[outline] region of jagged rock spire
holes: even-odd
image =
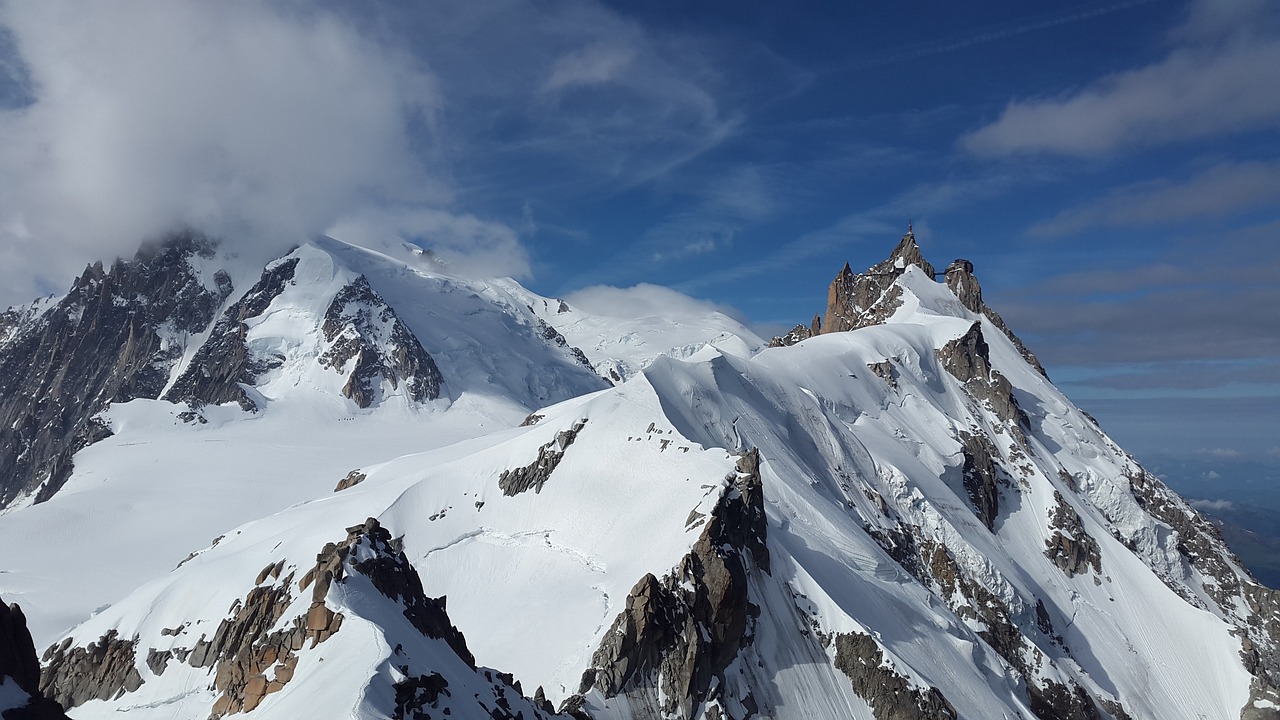
[[[880,323],[896,309],[901,289],[893,282],[913,264],[932,277],[935,271],[933,267],[923,256],[912,232],[907,232],[887,259],[873,266],[864,273],[856,275],[847,262],[830,287],[826,312],[821,324],[822,333],[846,331]]]

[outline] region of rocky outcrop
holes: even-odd
[[[1092,567],[1095,574],[1101,574],[1101,559],[1100,550],[1096,540],[1085,531],[1080,515],[1056,489],[1054,495],[1056,504],[1049,519],[1049,526],[1053,533],[1046,541],[1045,555],[1069,577],[1086,572]]]
[[[257,406],[240,385],[254,385],[258,375],[279,365],[280,359],[255,357],[246,346],[247,319],[261,315],[292,280],[299,260],[292,258],[273,263],[264,271],[259,281],[242,297],[223,313],[204,344],[197,352],[188,366],[163,398],[175,402],[184,402],[194,407],[235,402],[248,412],[258,410]]]
[[[964,335],[947,343],[943,348],[936,350],[937,357],[945,370],[963,384],[968,394],[978,401],[984,403],[1000,418],[1015,428],[1029,426],[1029,421],[1017,402],[1010,382],[991,365],[989,348],[983,336],[980,323],[974,323]]]
[[[205,279],[193,266],[191,258],[213,258],[215,242],[195,233],[182,233],[143,247],[132,260],[118,260],[108,268],[99,263],[89,266],[62,298],[31,318],[32,313],[7,313],[3,330],[7,339],[0,354],[0,509],[20,496],[34,494],[36,503],[50,498],[65,482],[72,472],[72,456],[79,450],[111,433],[95,416],[110,403],[159,396],[176,361],[182,354],[188,337],[204,331],[231,290],[231,281],[224,272]]]
[[[378,397],[378,389],[383,380],[396,389],[403,384],[409,398],[416,403],[439,398],[443,379],[435,363],[409,328],[372,288],[364,276],[360,276],[336,294],[326,311],[322,327],[325,338],[331,344],[318,361],[324,366],[349,375],[341,393],[362,408],[370,407]]]
[[[566,450],[574,441],[586,423],[585,419],[575,423],[570,429],[558,432],[552,441],[541,446],[536,460],[529,465],[503,471],[499,477],[498,484],[504,495],[510,497],[532,489],[537,495],[562,459]]]
[[[71,637],[45,651],[42,660],[45,666],[40,685],[41,694],[54,699],[66,708],[72,708],[90,700],[112,700],[141,687],[143,680],[136,666],[137,638],[121,638],[114,628],[84,647],[71,647]]]
[[[1002,483],[996,460],[998,452],[987,437],[980,433],[959,432],[963,456],[962,481],[972,508],[977,516],[981,519],[988,530],[994,530],[1000,507],[1000,490]]]
[[[835,636],[835,667],[850,678],[855,692],[870,704],[875,720],[954,720],[959,717],[953,706],[935,687],[915,687],[908,678],[895,671],[891,665],[886,665],[883,652],[873,637],[862,633],[846,633]]]
[[[470,667],[475,668],[475,662],[460,631],[448,620],[445,597],[431,598],[425,594],[420,577],[403,552],[400,541],[396,539],[374,518],[368,518],[363,524],[348,528],[348,539],[335,546],[327,546],[318,558],[316,581],[318,593],[321,586],[328,587],[329,578],[341,580],[342,559],[346,559],[351,571],[366,576],[383,596],[399,605],[405,618],[425,637],[442,640]]]
[[[1280,591],[1260,585],[1227,546],[1218,527],[1189,505],[1159,480],[1134,462],[1126,474],[1130,494],[1141,509],[1161,524],[1173,530],[1171,539],[1184,567],[1170,567],[1152,561],[1151,557],[1138,554],[1168,586],[1193,605],[1204,606],[1206,597],[1215,607],[1209,607],[1234,626],[1241,641],[1241,657],[1247,670],[1254,676],[1250,700],[1241,717],[1280,719],[1280,710],[1266,707],[1268,701],[1280,706]],[[1138,547],[1139,538],[1135,535],[1117,535],[1133,549]],[[1199,574],[1201,595],[1189,591],[1194,576],[1191,571]],[[1117,518],[1108,517],[1114,524]]]
[[[1039,598],[1032,602],[1010,595],[1008,586],[994,590],[982,581],[961,567],[951,549],[929,537],[917,526],[905,526],[896,529],[872,531],[872,536],[906,570],[918,579],[961,618],[981,628],[977,633],[1013,670],[1024,684],[1028,704],[1040,720],[1102,720],[1108,717],[1120,720],[1128,718],[1122,705],[1113,698],[1093,696],[1072,681],[1058,682],[1047,673],[1056,666],[1053,657],[1058,653],[1071,653],[1055,629],[1048,609]],[[901,717],[918,717],[908,708]],[[880,709],[872,702],[878,717]]]
[[[1047,374],[1038,359],[1008,327],[999,314],[992,308],[983,302],[980,284],[974,274],[974,266],[969,260],[957,259],[944,271],[944,281],[965,307],[971,311],[985,316],[1013,343],[1023,358],[1043,376],[1047,378]]]
[[[335,487],[334,492],[339,492],[359,484],[367,478],[366,474],[358,470],[352,470],[342,479],[338,483]]]
[[[802,324],[797,325],[785,335],[773,337],[769,343],[769,347],[785,347],[793,345],[811,337],[818,335],[822,332],[822,316],[816,313],[809,327]]]
[[[543,338],[557,346],[565,349],[577,363],[595,372],[594,368],[590,361],[580,348],[570,345],[565,337],[554,327],[540,318],[535,317],[539,331]],[[531,314],[533,309],[529,307]],[[615,376],[613,380],[619,380]]]
[[[27,627],[25,615],[17,604],[8,605],[0,600],[0,684],[13,684],[29,697],[25,706],[7,709],[2,713],[4,720],[67,720],[60,704],[43,696],[40,687],[40,668],[33,642]]]
[[[798,324],[787,333],[781,336],[776,336],[771,339],[768,346],[771,348],[778,347],[788,347],[796,344],[812,336],[811,328],[802,324]]]
[[[887,360],[867,364],[868,369],[875,375],[881,379],[892,389],[898,389],[897,371],[892,362]]]
[[[34,645],[26,624],[26,619],[19,605],[15,604],[10,605],[0,602],[0,677],[8,677],[30,695],[39,695],[40,668]]]
[[[753,639],[753,623],[760,610],[748,600],[749,575],[770,570],[758,451],[752,450],[738,460],[737,474],[712,513],[696,543],[674,571],[661,580],[649,573],[629,593],[624,611],[619,614],[592,659],[592,667],[584,673],[579,693],[595,688],[608,698],[626,694],[636,704],[660,716],[690,719],[705,711],[707,717],[750,717],[757,709],[750,691],[729,693],[734,682],[726,676],[726,668]]]
[[[855,275],[847,263],[829,287],[827,309],[821,323],[821,333],[842,332],[881,323],[901,305],[901,287],[894,282],[906,271],[907,266],[916,265],[932,278],[935,269],[923,258],[913,233],[907,232],[889,258],[873,266],[864,273]]]

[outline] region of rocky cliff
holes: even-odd
[[[0,600],[0,687],[7,685],[16,686],[16,692],[11,690],[4,693],[5,700],[0,700],[0,716],[7,720],[67,720],[61,705],[40,693],[40,667],[33,642],[26,625],[26,619],[20,607],[16,604],[7,605]],[[23,695],[27,696],[25,702],[20,704],[15,699]]]
[[[108,268],[99,263],[89,266],[60,300],[32,316],[9,310],[2,328],[8,337],[0,351],[0,508],[23,496],[33,496],[37,503],[55,494],[70,475],[74,453],[110,432],[95,416],[110,403],[159,396],[190,337],[203,332],[233,288],[226,273],[206,272],[201,261],[214,258],[214,241],[195,233],[183,233],[143,247],[132,260],[118,260]]]

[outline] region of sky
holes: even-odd
[[[827,285],[846,261],[861,269],[885,257],[911,222],[925,255],[940,266],[960,256],[973,261],[987,300],[1041,358],[1053,380],[1138,456],[1170,452],[1280,464],[1280,5],[1271,0],[1145,0],[1037,3],[833,2],[521,0],[218,0],[163,0],[0,2],[0,307],[64,289],[88,261],[130,254],[142,239],[191,225],[265,259],[318,232],[369,245],[401,239],[430,248],[462,274],[512,275],[540,294],[563,297],[602,284],[653,297],[657,285],[733,311],[766,334],[778,333],[824,309]]]

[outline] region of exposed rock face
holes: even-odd
[[[935,269],[923,257],[912,233],[908,233],[902,239],[889,258],[873,266],[863,274],[854,274],[847,263],[830,286],[826,313],[821,322],[822,333],[841,332],[881,323],[900,306],[901,289],[894,281],[903,274],[908,266],[915,265],[932,277]]]
[[[570,345],[565,337],[555,328],[540,318],[537,318],[539,329],[544,338],[558,346],[566,349],[578,363],[589,369],[595,370],[590,361],[580,348]],[[557,312],[566,312],[567,308],[562,301],[562,309]],[[529,308],[532,314],[533,309]]]
[[[1096,540],[1085,531],[1079,514],[1058,491],[1054,492],[1056,505],[1050,518],[1050,527],[1055,532],[1047,541],[1045,555],[1069,577],[1086,572],[1091,567],[1096,574],[1102,574],[1100,551]]]
[[[1004,376],[993,368],[990,361],[989,348],[983,337],[980,323],[974,323],[966,334],[948,343],[936,352],[944,368],[952,375],[963,383],[968,393],[978,401],[986,403],[998,417],[1014,426],[1029,426],[1029,421],[1014,397],[1012,386]]]
[[[984,434],[961,432],[959,438],[962,444],[963,461],[962,472],[963,483],[972,507],[989,531],[994,529],[995,521],[999,513],[1001,480],[995,461],[998,452]]]
[[[1009,328],[997,312],[983,302],[980,284],[974,274],[973,264],[966,259],[956,259],[946,270],[944,274],[945,282],[965,307],[971,311],[985,316],[1010,339],[1024,359],[1035,368],[1043,376],[1047,378],[1047,374],[1036,357]]]
[[[849,677],[857,694],[868,702],[876,720],[955,720],[958,716],[954,708],[938,690],[932,687],[922,688],[914,687],[907,678],[884,664],[884,655],[873,637],[861,633],[838,634],[835,639],[836,654],[835,667]]]
[[[70,637],[61,644],[49,648],[42,657],[45,667],[40,686],[41,693],[59,702],[63,707],[71,708],[93,699],[110,700],[141,687],[143,680],[136,667],[136,638],[126,639],[118,637],[117,631],[113,629],[85,647],[70,647]]]
[[[1072,681],[1064,683],[1044,677],[1045,671],[1055,666],[1054,655],[1071,653],[1054,629],[1052,619],[1043,602],[1037,599],[1032,603],[1015,596],[1007,601],[1009,587],[992,589],[988,584],[999,585],[999,579],[980,580],[962,566],[948,547],[928,537],[918,526],[904,526],[892,532],[873,532],[872,536],[905,569],[917,578],[960,617],[980,625],[979,636],[1009,664],[1025,683],[1028,704],[1041,720],[1102,720],[1101,708],[1117,720],[1128,718],[1122,705],[1113,698],[1092,696]],[[879,707],[872,702],[877,717],[881,717]],[[917,717],[909,711],[900,717]]]
[[[966,259],[958,258],[949,265],[944,272],[944,281],[965,307],[972,312],[981,313],[984,306],[981,293],[981,289],[974,274],[974,265]]]
[[[1241,638],[1241,657],[1245,666],[1254,676],[1250,701],[1241,717],[1280,719],[1280,710],[1265,707],[1267,701],[1280,706],[1280,592],[1258,584],[1226,545],[1218,528],[1156,478],[1135,463],[1126,476],[1131,496],[1142,510],[1175,532],[1166,542],[1172,542],[1182,561],[1181,567],[1169,567],[1144,554],[1143,548],[1160,547],[1157,539],[1117,532],[1117,536],[1128,545],[1172,588],[1193,605],[1208,608],[1235,626]],[[1188,594],[1184,585],[1195,585],[1195,574],[1199,574],[1201,595]],[[1263,707],[1255,707],[1255,701],[1263,701]]]
[[[364,276],[360,276],[336,294],[326,312],[322,327],[326,340],[333,344],[319,360],[322,365],[350,375],[341,392],[363,409],[375,403],[379,385],[384,380],[396,389],[403,383],[410,399],[416,402],[435,399],[440,395],[442,377],[433,359],[423,348],[417,338],[399,318],[393,309],[372,289]]]
[[[886,360],[880,362],[867,364],[868,369],[875,375],[883,380],[891,389],[898,389],[897,372],[892,363]]]
[[[0,508],[19,496],[35,492],[37,503],[51,497],[71,474],[73,453],[111,433],[95,416],[110,403],[159,396],[175,361],[181,356],[188,335],[203,332],[232,288],[226,273],[203,279],[190,259],[213,257],[215,242],[194,233],[184,233],[142,248],[131,261],[118,260],[107,270],[100,262],[87,268],[61,300],[39,312],[8,311],[0,321],[0,337],[5,340],[0,358]]]
[[[814,334],[809,327],[802,324],[798,324],[787,333],[781,336],[776,336],[771,339],[769,343],[769,347],[788,347],[796,344],[810,337]]]
[[[7,605],[0,601],[0,677],[9,677],[21,688],[30,695],[39,695],[40,670],[34,645],[26,624],[25,615],[17,604]]]
[[[335,488],[334,492],[339,492],[354,486],[364,481],[368,476],[358,470],[353,470],[338,483]]]
[[[757,711],[749,691],[740,702],[725,691],[732,684],[724,673],[743,648],[753,642],[752,625],[760,610],[748,600],[748,576],[756,571],[770,572],[758,452],[754,450],[739,459],[737,478],[718,503],[696,543],[674,572],[659,580],[650,573],[640,580],[628,595],[625,610],[617,617],[593,657],[592,666],[584,675],[579,693],[596,688],[608,698],[626,694],[636,704],[664,717],[695,718],[701,710],[709,717],[748,717]]]
[[[499,479],[498,484],[505,496],[514,496],[532,488],[537,495],[563,457],[566,450],[574,441],[586,423],[584,419],[574,424],[570,429],[559,432],[552,441],[540,447],[538,457],[534,462],[527,466],[503,471]]]
[[[785,347],[793,345],[811,337],[818,335],[822,332],[822,316],[816,313],[809,327],[802,324],[797,325],[785,335],[772,337],[768,347]]]
[[[406,619],[426,637],[445,641],[468,666],[474,668],[475,662],[460,631],[453,625],[446,614],[446,598],[430,598],[425,593],[418,573],[404,554],[398,541],[372,517],[361,524],[348,529],[348,538],[330,551],[329,545],[318,559],[317,571],[323,566],[322,575],[317,575],[317,593],[322,583],[327,588],[323,573],[340,581],[341,558],[345,558],[353,571],[368,577],[376,589],[385,597],[399,604]]]
[[[27,627],[24,614],[17,604],[7,605],[0,600],[0,683],[14,685],[30,696],[25,707],[7,709],[3,714],[4,720],[67,720],[60,703],[42,696],[40,689],[40,668],[33,642]]]
[[[219,319],[207,340],[178,379],[163,398],[175,402],[185,402],[194,407],[235,402],[248,412],[259,408],[239,384],[253,385],[259,374],[279,365],[278,359],[253,357],[245,342],[248,328],[244,320],[261,315],[292,280],[298,260],[294,258],[270,264],[257,283],[239,300],[228,308]]]

